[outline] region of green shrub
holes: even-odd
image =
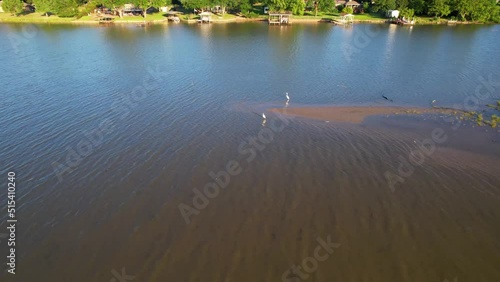
[[[2,8],[3,8],[5,12],[9,12],[13,14],[17,14],[21,13],[23,9],[23,5],[21,0],[4,0],[2,4]]]
[[[500,23],[500,7],[498,4],[492,12],[491,17],[491,21],[495,23]]]
[[[58,11],[57,15],[60,17],[74,17],[78,15],[79,13],[77,9],[69,7],[62,9]]]
[[[403,8],[400,13],[400,16],[407,18],[407,19],[410,18],[414,17],[415,12],[414,11],[413,9],[405,8]]]
[[[250,13],[248,12],[252,9],[252,5],[248,2],[244,2],[239,5],[239,9],[241,12],[241,13],[245,15],[245,14]]]
[[[78,10],[78,3],[74,0],[62,0],[57,2],[56,1],[54,9],[55,13],[56,14],[60,17],[73,17],[77,15],[78,15],[79,11]]]
[[[292,1],[290,5],[292,12],[295,15],[303,15],[306,7],[306,3],[302,0],[292,0]]]
[[[353,13],[353,9],[350,7],[346,7],[342,9],[343,14],[344,13],[351,14]]]
[[[76,16],[78,19],[84,16],[86,16],[90,13],[92,13],[97,6],[96,5],[94,2],[90,2],[85,5],[79,8]]]
[[[243,15],[247,18],[253,19],[251,18],[257,18],[258,16],[258,14],[252,11],[252,12],[243,13],[245,14]]]

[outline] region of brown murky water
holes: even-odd
[[[242,149],[255,148],[256,156],[250,160],[251,153],[239,154],[238,148],[243,140],[232,139],[218,144],[205,156],[198,156],[195,146],[187,146],[180,157],[166,163],[159,178],[145,186],[141,176],[147,173],[147,164],[135,170],[126,186],[111,188],[89,203],[91,208],[81,215],[68,217],[62,226],[57,226],[24,260],[21,267],[29,267],[30,271],[20,273],[20,281],[36,281],[36,277],[46,277],[43,281],[111,281],[113,268],[135,277],[135,281],[295,281],[292,274],[282,277],[283,273],[293,265],[301,265],[304,258],[313,257],[319,238],[340,244],[326,260],[317,263],[317,270],[305,276],[307,281],[445,281],[458,277],[458,281],[496,281],[500,276],[498,267],[500,250],[500,143],[498,131],[466,125],[455,131],[438,116],[419,117],[373,117],[358,125],[299,119],[280,119],[270,113],[265,127],[257,126],[246,135],[258,137],[264,128],[271,130],[273,139],[268,144],[244,145]],[[186,223],[179,210],[180,202],[193,206],[193,188],[201,189],[205,184],[213,182],[208,173],[222,171],[230,160],[238,161],[241,172],[231,177],[226,187]],[[392,190],[384,174],[388,171],[398,174],[399,156],[408,159],[411,151],[417,148],[415,141],[428,139],[437,127],[448,140],[436,145],[435,152],[426,156],[421,166],[412,165],[415,170]],[[47,202],[46,206],[61,205],[59,200],[66,197],[64,190],[57,201]],[[45,217],[45,213],[52,213],[51,209],[33,214],[33,219]],[[119,203],[123,195],[129,195],[128,201]]]

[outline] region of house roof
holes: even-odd
[[[362,5],[358,2],[356,1],[350,1],[348,2],[344,5],[348,5],[357,6]]]

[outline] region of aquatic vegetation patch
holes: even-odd
[[[461,120],[466,121],[470,121],[477,124],[479,126],[489,126],[495,129],[499,125],[500,121],[500,117],[496,114],[489,114],[484,111],[480,112],[472,111],[458,110],[449,108],[432,106],[434,109],[455,110],[450,113],[456,116]],[[500,111],[500,100],[496,101],[496,106],[491,104],[486,105],[486,106],[495,110]]]

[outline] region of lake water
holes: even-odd
[[[267,112],[270,107],[285,107],[285,91],[292,97],[288,107],[309,105],[366,106],[407,106],[428,107],[434,98],[440,106],[480,104],[479,111],[500,98],[500,25],[415,26],[367,25],[340,27],[327,24],[308,24],[271,27],[264,23],[239,24],[130,26],[0,25],[0,114],[1,204],[7,204],[7,172],[14,171],[17,176],[17,275],[1,274],[2,281],[120,281],[116,275],[124,270],[137,281],[445,281],[500,281],[500,131],[463,125],[458,130],[440,116],[414,117],[373,117],[358,125],[283,117]],[[397,171],[402,157],[407,159],[416,142],[430,138],[437,127],[448,137],[391,191],[384,173]],[[241,171],[226,181],[227,185],[185,221],[178,208],[181,203],[192,206],[198,190],[215,181],[210,175],[225,171],[233,159]],[[319,238],[328,239],[340,245],[323,261],[305,267],[303,276],[285,273],[293,265],[302,265],[303,260],[313,256]],[[0,263],[7,259],[7,242],[0,237]],[[7,212],[2,207],[1,228],[5,231]],[[260,115],[266,110],[268,117],[263,127]],[[253,147],[253,138],[267,141]],[[478,87],[483,95],[473,96]]]

